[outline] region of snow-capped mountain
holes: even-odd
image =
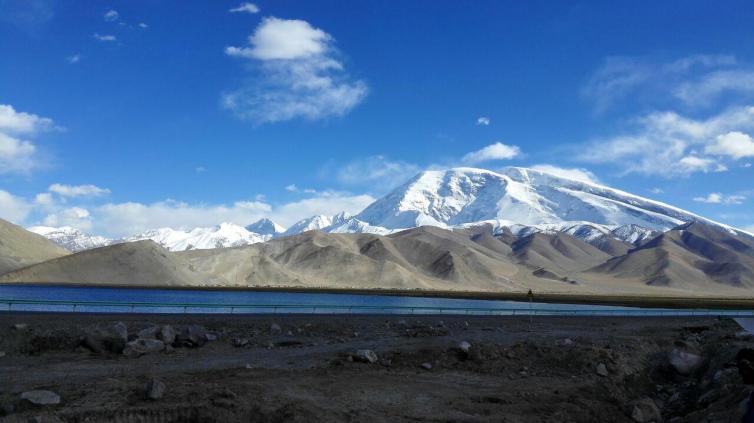
[[[699,220],[725,226],[669,205],[596,184],[564,178],[536,170],[514,167],[510,167],[499,172],[470,168],[456,168],[443,171],[427,171],[421,173],[408,182],[366,208],[355,218],[369,225],[392,229],[408,228],[423,225],[449,227],[483,221],[498,226],[512,227],[517,225],[542,229],[547,227],[565,229],[578,225],[589,224],[611,231],[626,226],[625,232],[617,234],[630,239],[654,231],[665,231],[685,222]]]
[[[182,251],[194,249],[207,249],[239,246],[262,242],[271,239],[271,235],[262,235],[248,231],[246,228],[230,223],[223,223],[215,227],[197,228],[189,230],[177,230],[169,228],[162,228],[127,237],[120,241],[125,242],[149,239],[154,241],[171,251]]]
[[[113,241],[104,237],[87,234],[77,229],[67,226],[59,227],[35,226],[27,228],[30,231],[46,237],[55,243],[70,251],[75,252],[110,245]]]
[[[339,226],[353,217],[348,212],[342,212],[333,216],[317,215],[304,219],[296,223],[286,230],[283,234],[285,236],[293,235],[311,230],[322,230],[327,231],[327,228]]]
[[[274,238],[280,235],[286,231],[286,229],[268,218],[263,218],[245,227],[245,229],[251,232],[261,235],[268,235]]]
[[[447,170],[422,172],[354,216],[344,212],[333,216],[317,215],[299,221],[286,230],[269,219],[262,219],[245,227],[227,223],[215,227],[180,230],[165,228],[145,232],[116,241],[84,234],[72,228],[35,227],[30,229],[73,251],[97,247],[117,242],[151,239],[174,251],[238,246],[261,242],[280,236],[288,236],[311,230],[335,233],[371,233],[383,235],[418,226],[430,225],[448,228],[490,226],[494,235],[509,231],[519,238],[537,232],[564,232],[596,246],[604,246],[610,240],[618,240],[637,247],[660,233],[687,222],[700,221],[712,224],[739,235],[745,233],[672,206],[594,183],[570,179],[531,169],[510,167],[497,172],[473,168],[456,168]]]

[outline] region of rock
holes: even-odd
[[[133,357],[137,357],[145,354],[163,351],[165,349],[165,345],[162,341],[154,339],[138,339],[127,343],[127,344],[123,351],[123,356]]]
[[[108,352],[118,354],[123,351],[128,341],[128,330],[126,325],[122,322],[118,322],[113,325],[102,328],[100,327],[88,330],[85,335],[83,341],[84,346],[96,353],[101,354]]]
[[[675,347],[669,354],[669,360],[671,365],[675,370],[677,372],[682,375],[688,375],[692,373],[701,366],[703,359],[700,355],[687,351]]]
[[[425,370],[432,370],[432,364],[428,362],[425,362],[421,364],[420,367]]]
[[[253,369],[253,367],[250,363],[246,363],[245,366],[246,369]]]
[[[189,325],[176,337],[176,341],[181,345],[189,347],[200,347],[204,345],[207,341],[206,334],[207,333],[204,327],[197,325]]]
[[[471,344],[470,343],[466,341],[463,341],[458,344],[458,349],[465,354],[467,354],[469,353],[471,348]]]
[[[558,346],[562,346],[566,347],[575,345],[574,344],[574,341],[569,338],[564,338],[564,339],[556,341],[556,345]]]
[[[662,420],[661,412],[653,400],[649,398],[644,398],[634,402],[631,411],[631,419],[638,423],[660,423]]]
[[[737,353],[736,360],[738,371],[740,375],[743,380],[744,384],[750,385],[754,385],[754,349],[744,348]]]
[[[4,357],[6,354],[4,351],[0,351],[0,358]]]
[[[234,347],[243,347],[249,344],[249,340],[245,338],[233,338],[231,342]]]
[[[160,332],[160,328],[157,326],[152,326],[142,330],[137,333],[137,337],[143,339],[157,339],[158,333]]]
[[[33,390],[21,393],[21,399],[29,402],[35,405],[55,405],[60,403],[60,396],[54,392],[46,390]]]
[[[175,342],[177,334],[175,330],[172,326],[168,325],[163,325],[160,329],[159,338],[167,345],[171,345]]]
[[[599,363],[596,368],[596,372],[599,376],[606,377],[609,375],[608,371],[604,363]]]
[[[28,329],[28,324],[24,323],[15,323],[17,324],[13,324],[12,327],[15,331],[16,330],[20,331]]]
[[[211,333],[207,333],[205,336],[206,340],[212,342],[217,340],[217,336],[216,335]]]
[[[153,377],[147,384],[146,389],[146,397],[151,400],[158,400],[162,398],[166,389],[165,383]]]
[[[399,320],[397,323],[398,326],[403,327],[407,327],[408,325],[406,321],[407,320]]]
[[[273,334],[277,334],[281,332],[282,332],[282,330],[281,326],[276,323],[273,322],[270,326],[270,333]]]
[[[376,363],[378,360],[378,356],[374,351],[367,349],[357,350],[353,356],[356,361],[364,362],[369,363]]]

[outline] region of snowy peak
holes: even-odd
[[[286,230],[283,235],[293,235],[311,230],[325,230],[331,227],[340,226],[352,217],[348,212],[342,212],[333,216],[317,215],[304,219],[296,223]]]
[[[245,227],[246,230],[260,235],[267,235],[273,237],[275,237],[285,232],[286,229],[268,218],[263,218]]]
[[[66,249],[73,252],[77,252],[85,250],[109,245],[113,243],[112,240],[99,236],[89,235],[75,228],[66,226],[62,227],[34,226],[26,229],[43,236]]]
[[[241,226],[230,223],[223,223],[215,227],[199,228],[188,230],[177,230],[169,228],[160,228],[125,238],[121,241],[128,242],[149,239],[154,241],[170,251],[182,251],[194,249],[204,249],[234,247],[267,241],[271,236],[254,233]]]
[[[356,217],[361,221],[373,226],[380,226],[390,229],[400,229],[423,225],[453,226],[482,221],[497,221],[528,226],[554,225],[561,226],[585,222],[613,228],[632,224],[650,230],[665,231],[690,220],[707,220],[698,216],[663,203],[643,198],[618,190],[584,181],[570,179],[536,170],[514,167],[497,172],[472,168],[457,168],[441,171],[427,171],[421,173],[405,184],[371,205]]]

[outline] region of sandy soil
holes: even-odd
[[[740,422],[742,402],[750,392],[736,370],[736,355],[740,349],[754,346],[754,339],[737,335],[740,330],[731,320],[656,318],[526,318],[378,316],[202,316],[1,314],[0,322],[0,378],[0,420],[9,422],[44,421],[83,422],[306,422],[323,421],[376,422],[602,422],[661,421],[684,422]],[[82,336],[96,327],[108,327],[119,321],[126,324],[132,339],[140,329],[167,323],[178,329],[191,324],[201,325],[218,338],[197,348],[177,347],[171,352],[156,352],[132,358],[114,354],[96,354],[80,345]],[[680,374],[667,358],[674,348],[697,353],[703,361],[687,375]],[[34,389],[52,390],[61,396],[59,405],[35,406],[19,398],[22,392]],[[145,387],[154,377],[165,384],[164,396],[156,400],[146,399]],[[380,359],[375,363],[361,363],[351,357],[359,349],[372,349]],[[468,355],[457,347],[462,340],[472,344]],[[662,416],[647,417],[655,406]],[[597,374],[599,365],[604,364],[606,375]],[[29,327],[13,328],[21,322]]]

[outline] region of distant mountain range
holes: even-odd
[[[565,233],[599,248],[624,250],[642,243],[663,232],[685,223],[699,221],[721,228],[733,234],[745,233],[672,206],[597,184],[565,178],[537,170],[515,167],[510,167],[498,172],[472,168],[456,168],[443,171],[425,171],[376,201],[356,216],[343,213],[333,216],[318,215],[301,220],[286,229],[269,219],[262,219],[245,227],[231,223],[222,223],[213,227],[183,229],[161,228],[117,239],[111,239],[87,234],[73,228],[32,227],[28,229],[45,237],[73,252],[124,242],[150,239],[171,251],[232,247],[264,242],[278,237],[296,235],[313,229],[329,233],[364,233],[386,235],[405,229],[427,225],[448,229],[487,226],[496,236],[508,230],[513,236],[523,236],[534,233]]]

